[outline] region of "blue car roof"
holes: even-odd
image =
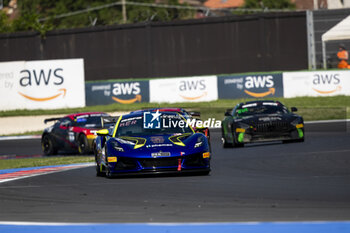
[[[160,110],[162,112],[184,112],[184,109],[182,108],[150,108],[148,109],[143,109],[130,112],[131,115],[131,113],[135,113],[142,112],[140,113],[147,112]]]
[[[122,115],[123,118],[127,118],[132,117],[142,116],[144,112],[149,112],[153,111],[160,110],[159,108],[153,108],[155,109],[140,110],[134,111],[127,114]],[[178,113],[175,111],[161,111],[161,113],[174,114]]]

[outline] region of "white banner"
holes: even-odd
[[[284,98],[288,98],[304,96],[327,96],[346,95],[350,95],[350,71],[341,71],[335,70],[333,71],[326,71],[304,72],[287,72],[283,73]]]
[[[160,79],[150,80],[150,102],[165,102],[169,103],[182,102],[191,102],[212,101],[218,99],[217,76],[204,76],[200,77],[176,78]]]
[[[55,109],[62,108],[85,107],[85,90],[84,63],[83,59],[66,59],[64,60],[23,61],[13,62],[6,62],[0,63],[0,110],[31,109]]]

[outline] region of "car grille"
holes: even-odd
[[[173,167],[178,166],[178,161],[179,157],[173,157],[169,158],[160,158],[144,159],[140,159],[139,162],[143,168],[150,168],[167,167]]]
[[[204,160],[203,161],[203,157],[202,153],[196,153],[198,154],[193,154],[185,157],[184,165],[187,166],[191,167],[196,166],[206,166],[206,164]]]
[[[259,133],[272,132],[281,132],[286,131],[289,129],[289,125],[291,125],[287,122],[279,121],[278,122],[274,122],[258,123],[255,128],[256,129],[255,131]]]
[[[127,158],[123,157],[118,157],[118,163],[117,161],[116,166],[115,168],[119,170],[129,170],[136,169],[137,167],[137,166],[136,162],[132,159]]]

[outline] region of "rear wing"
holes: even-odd
[[[119,118],[119,116],[102,116],[102,126],[103,128],[107,128],[115,125]]]
[[[192,111],[187,113],[193,117],[198,117],[198,119],[201,115],[200,112]]]
[[[47,122],[60,120],[62,117],[58,117],[54,118],[49,118],[44,120],[45,125]]]

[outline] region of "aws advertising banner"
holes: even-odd
[[[85,84],[86,98],[86,103],[88,106],[95,105],[100,105],[116,103],[125,104],[130,104],[140,102],[149,102],[149,80],[143,81],[137,81],[109,82],[111,81],[105,82],[87,83]]]
[[[172,78],[164,79],[158,79],[150,80],[150,102],[166,102],[170,103],[181,102],[191,102],[210,101],[218,99],[217,82],[217,76],[202,76],[200,77]]]
[[[218,83],[219,99],[224,99],[247,98],[258,98],[279,97],[283,97],[283,92],[282,73],[277,73],[273,74],[268,74],[246,75],[228,75],[218,76]]]
[[[21,61],[0,63],[0,110],[29,109],[51,109],[64,108],[85,107],[84,70],[84,64],[83,59],[66,59],[64,60]]]
[[[288,98],[302,96],[325,96],[346,95],[350,95],[350,71],[339,71],[336,70],[332,71],[326,71],[304,72],[287,72],[283,73],[284,93],[284,97]]]

